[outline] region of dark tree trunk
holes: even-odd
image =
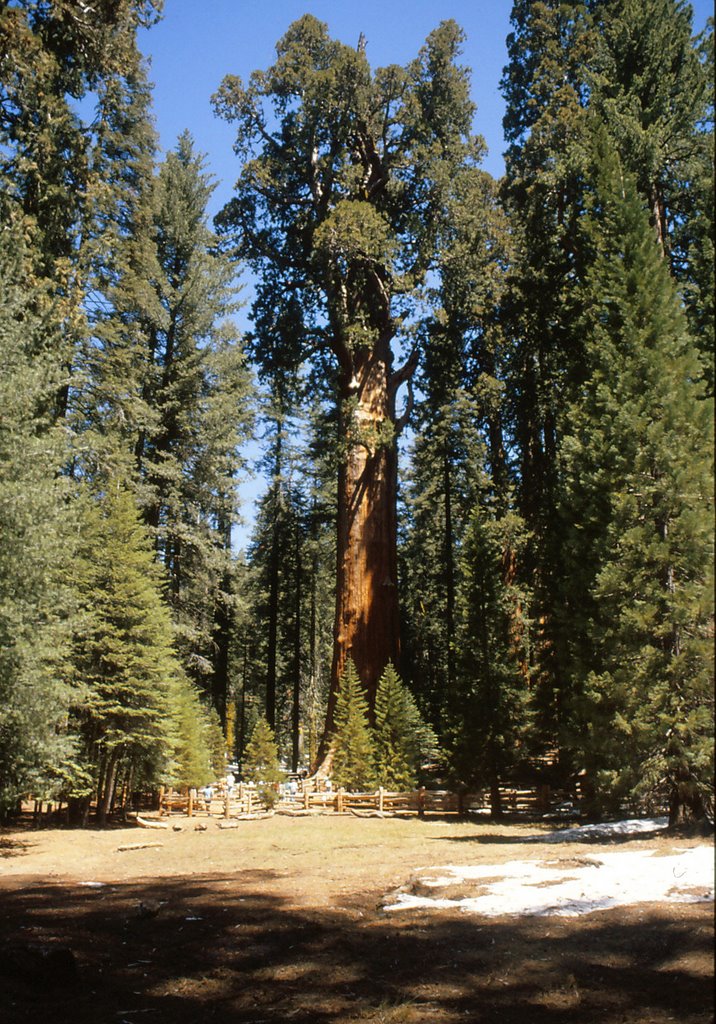
[[[98,794],[97,813],[97,820],[100,825],[105,825],[112,804],[117,774],[119,759],[119,753],[113,752],[107,760],[106,768],[103,774],[103,780],[101,788]]]
[[[444,454],[443,474],[444,478],[444,512],[445,516],[444,555],[446,598],[446,618],[445,622],[447,646],[446,658],[447,670],[447,677],[446,681],[448,692],[453,694],[456,676],[455,663],[455,583],[454,560],[454,545],[452,511],[452,489],[450,452],[446,450]]]
[[[274,519],[272,533],[272,543],[269,567],[269,592],[266,683],[266,720],[273,731],[276,727],[276,694],[279,592],[279,534],[278,507],[274,511]],[[276,483],[276,503],[279,497],[278,490],[280,485]]]
[[[276,443],[273,470],[274,474],[273,513],[271,548],[269,563],[269,595],[267,640],[266,697],[266,720],[273,731],[276,727],[276,694],[280,569],[280,506],[282,498],[281,486],[282,460],[282,437],[284,426],[284,421],[280,417],[276,423]]]
[[[240,702],[239,717],[238,759],[239,775],[243,770],[243,761],[246,742],[246,696],[248,656],[248,640],[244,638],[243,645],[241,698]]]
[[[222,725],[225,729],[226,724],[229,678],[229,652],[232,623],[231,608],[227,600],[220,596],[215,608],[214,635],[214,669],[211,683],[212,691],[212,703],[218,714]],[[228,586],[229,582],[226,578],[223,586]]]
[[[676,828],[691,827],[704,824],[708,820],[707,808],[702,794],[687,767],[679,768],[671,782],[669,798],[669,828]]]
[[[294,648],[293,668],[292,707],[292,771],[296,773],[298,769],[300,750],[300,680],[301,658],[301,610],[302,572],[301,539],[299,526],[297,522],[295,534],[295,574]]]
[[[222,580],[222,589],[218,595],[214,612],[213,636],[214,648],[212,687],[212,702],[221,720],[222,727],[226,730],[227,709],[229,689],[229,653],[233,622],[232,608],[228,597],[231,586],[230,574],[225,573]],[[229,523],[223,521],[218,525],[225,551],[230,551],[231,541],[231,529]]]

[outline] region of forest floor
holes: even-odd
[[[446,888],[450,900],[481,892],[519,861],[576,871],[621,851],[655,858],[695,855],[713,839],[674,837],[663,833],[563,839],[548,845],[538,840],[547,825],[508,825],[452,819],[363,819],[334,815],[308,818],[273,817],[222,830],[216,820],[171,819],[182,831],[113,827],[102,830],[25,829],[0,831],[0,1017],[5,1024],[355,1024],[557,1024],[573,1021],[583,1024],[706,1024],[713,1020],[713,902],[676,903],[663,899],[566,916],[512,913],[495,916],[461,910],[457,904],[409,905],[395,911],[397,894],[432,892],[442,865],[477,869],[481,880]],[[532,882],[548,891],[551,881]]]

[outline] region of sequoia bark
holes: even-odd
[[[348,659],[352,659],[367,696],[371,715],[378,681],[388,661],[396,663],[399,655],[399,612],[397,578],[397,425],[394,407],[395,375],[390,374],[392,357],[389,342],[385,341],[354,353],[351,379],[342,381],[340,398],[341,432],[345,445],[345,456],[338,471],[337,580],[332,683],[327,715],[325,744],[332,731],[337,685]]]

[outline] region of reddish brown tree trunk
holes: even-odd
[[[346,455],[339,472],[337,540],[337,582],[333,664],[323,754],[332,729],[337,686],[348,659],[352,659],[372,710],[378,681],[388,661],[397,662],[399,651],[399,615],[397,577],[397,448],[390,368],[390,350],[388,344],[356,353],[353,362],[353,377],[341,387],[341,423]]]

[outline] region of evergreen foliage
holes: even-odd
[[[713,253],[714,235],[713,204],[713,21],[696,46],[692,37],[692,8],[678,0],[612,0],[595,4],[595,45],[586,73],[590,88],[590,106],[607,131],[650,211],[652,223],[662,251],[668,256],[671,270],[687,300],[687,307],[706,382],[713,393]]]
[[[581,685],[574,695],[581,732],[574,745],[584,754],[599,807],[628,800],[668,798],[673,819],[702,816],[709,799],[713,750],[712,709],[713,462],[711,402],[704,401],[697,358],[682,309],[633,184],[606,138],[597,134],[593,200],[588,226],[596,257],[584,288],[590,373],[580,402],[571,408],[571,430],[563,448],[567,487],[563,516],[569,541],[574,667]]]
[[[530,720],[529,712],[530,684],[529,659],[530,625],[528,619],[529,595],[516,574],[527,539],[524,523],[515,512],[496,513],[487,506],[475,510],[468,528],[463,553],[464,592],[461,603],[463,617],[460,634],[461,665],[452,718],[452,770],[461,782],[489,786],[493,814],[501,813],[499,786],[520,758],[520,749],[528,739]]]
[[[333,750],[332,777],[337,786],[350,790],[363,791],[375,785],[375,752],[373,738],[368,720],[368,707],[364,692],[353,664],[349,660],[341,680],[337,696],[335,719],[335,732],[332,739]]]
[[[226,757],[224,740],[220,722],[214,709],[205,705],[194,685],[182,674],[177,677],[173,685],[170,699],[171,721],[173,732],[172,760],[166,781],[179,788],[198,788],[224,774]]]
[[[406,490],[406,533],[402,553],[402,568],[407,616],[405,658],[410,667],[414,690],[420,697],[433,725],[443,731],[447,728],[458,674],[457,657],[461,561],[460,553],[471,511],[478,501],[486,480],[486,458],[484,441],[478,421],[477,404],[473,392],[457,387],[439,408],[431,408],[430,393],[420,411],[420,429],[414,440]]]
[[[374,740],[375,754],[375,777],[379,785],[392,790],[405,790],[414,788],[418,782],[421,768],[435,759],[437,752],[437,740],[433,731],[423,720],[415,700],[400,679],[393,665],[389,663],[380,679],[376,695]]]
[[[95,801],[99,817],[161,783],[194,788],[224,773],[228,753],[274,797],[279,761],[332,765],[337,786],[412,787],[439,740],[455,782],[489,787],[495,814],[504,782],[543,780],[571,789],[582,779],[589,813],[669,806],[672,823],[713,815],[713,255],[713,22],[694,40],[691,7],[680,0],[514,0],[504,77],[506,174],[499,184],[483,173],[458,25],[443,21],[407,65],[371,69],[365,45],[342,45],[310,14],[289,25],[268,71],[223,79],[214,107],[237,128],[236,152],[242,162],[235,194],[218,217],[223,246],[207,220],[214,183],[187,132],[159,162],[151,92],[136,33],[159,17],[161,0],[78,5],[74,0],[17,0],[0,5],[0,795],[0,818],[12,814],[22,796],[69,798],[79,821]],[[248,550],[237,557],[231,544],[255,407],[261,416],[263,493]],[[249,333],[241,340],[231,319],[238,307],[234,260],[245,260],[256,281]],[[413,438],[398,460],[398,438],[412,416]]]
[[[52,420],[51,411],[59,382],[53,351],[54,317],[37,315],[35,294],[22,258],[24,250],[20,234],[7,227],[0,231],[0,507],[0,817],[4,817],[24,794],[53,795],[50,771],[66,750],[65,722],[69,697],[64,656],[73,599],[62,577],[62,563],[71,555],[73,544],[68,487],[58,473],[67,456],[65,439]]]
[[[284,773],[280,766],[278,750],[273,731],[264,717],[259,717],[256,723],[245,751],[243,763],[243,775],[246,780],[256,784],[262,800],[271,808],[278,797],[276,786],[284,777]]]
[[[73,580],[80,604],[80,624],[74,635],[72,658],[75,690],[72,727],[80,737],[82,756],[92,775],[100,820],[110,812],[118,781],[131,775],[133,787],[157,785],[169,772],[174,749],[173,696],[178,688],[181,671],[174,649],[174,636],[168,609],[163,597],[162,574],[154,559],[151,541],[129,489],[121,481],[109,479],[104,493],[83,501],[82,536]]]
[[[575,287],[583,271],[584,253],[579,241],[579,225],[583,207],[584,122],[588,93],[584,73],[594,46],[585,3],[550,0],[539,3],[515,0],[511,18],[514,30],[508,38],[509,61],[501,82],[507,105],[503,126],[508,147],[502,193],[513,239],[513,252],[501,315],[505,335],[504,414],[506,445],[514,460],[514,509],[523,519],[529,535],[517,571],[521,584],[532,592],[531,617],[535,624],[529,654],[535,706],[535,735],[540,735],[543,752],[557,747],[562,726],[562,692],[568,684],[556,611],[561,599],[555,583],[563,576],[561,540],[554,510],[559,497],[558,455],[561,441],[563,412],[582,376],[583,340]]]
[[[239,444],[247,435],[251,420],[248,392],[250,381],[234,328],[226,318],[236,309],[233,268],[216,247],[216,240],[207,225],[206,205],[214,187],[203,169],[203,158],[194,152],[192,139],[185,133],[163,164],[154,185],[151,228],[158,275],[154,279],[154,316],[141,315],[145,356],[142,397],[152,416],[134,442],[142,486],[140,491],[148,523],[155,533],[158,554],[167,571],[180,651],[191,675],[209,692],[223,717],[228,683],[226,675],[228,628],[232,606],[230,532],[237,519],[236,478],[241,467]]]
[[[405,422],[395,408],[394,393],[415,372],[415,354],[393,370],[394,354],[411,343],[410,332],[402,329],[435,257],[445,198],[456,167],[476,164],[482,146],[470,136],[472,112],[466,70],[457,64],[462,35],[456,23],[446,20],[431,33],[416,59],[403,68],[393,66],[372,72],[363,47],[355,49],[330,38],[325,24],[308,14],[291,25],[277,46],[277,58],[270,70],[254,72],[247,83],[227,75],[214,101],[218,114],[237,126],[236,151],[244,161],[235,195],[218,219],[259,278],[252,318],[265,329],[257,332],[253,355],[264,372],[280,357],[283,366],[296,367],[309,357],[315,375],[328,380],[338,425],[338,473],[336,637],[328,712],[329,733],[338,683],[347,656],[359,664],[371,702],[386,660],[397,655],[399,640],[396,533],[396,439]],[[380,520],[381,544],[368,544],[363,524],[368,517]]]

